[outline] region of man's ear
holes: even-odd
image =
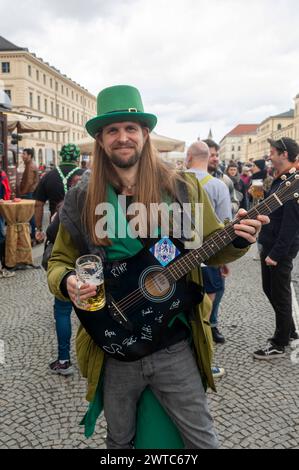
[[[98,132],[95,137],[96,141],[97,141],[101,148],[103,148],[102,132]]]
[[[142,127],[142,131],[145,142],[148,138],[149,134],[149,128],[147,127]]]

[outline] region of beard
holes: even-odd
[[[135,150],[134,154],[127,160],[124,160],[123,158],[116,154],[112,152],[110,156],[110,160],[116,167],[121,168],[129,168],[133,166],[137,163],[141,156],[141,152]]]

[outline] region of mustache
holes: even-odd
[[[135,145],[131,144],[116,144],[112,146],[112,149],[118,149],[131,148],[135,148]]]

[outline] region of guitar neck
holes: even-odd
[[[258,215],[268,215],[283,205],[281,201],[274,192],[273,194],[259,204],[250,209],[245,217],[235,219],[227,225],[223,229],[216,232],[211,236],[197,249],[191,250],[185,255],[180,258],[164,270],[164,274],[171,280],[177,281],[178,280],[190,272],[190,271],[209,259],[223,248],[232,242],[237,236],[234,230],[234,225],[239,223],[242,218],[256,219]]]

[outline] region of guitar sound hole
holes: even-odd
[[[150,296],[163,298],[164,297],[168,294],[171,288],[170,284],[165,275],[164,275],[160,272],[152,272],[148,273],[144,280],[144,287],[147,292]]]

